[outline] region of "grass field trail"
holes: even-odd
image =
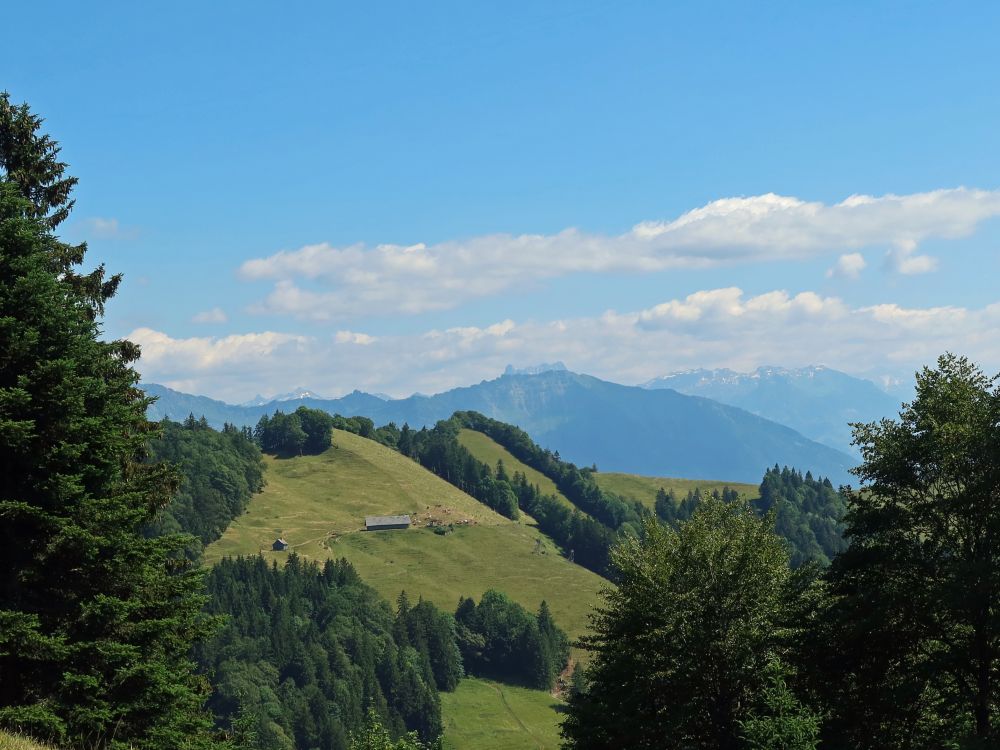
[[[442,710],[445,723],[444,744],[445,750],[556,750],[560,744],[559,728],[562,703],[546,692],[516,687],[481,679],[472,678],[463,680],[456,692],[442,694]]]

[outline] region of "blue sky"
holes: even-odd
[[[23,2],[4,11],[12,33],[0,52],[0,85],[43,116],[81,183],[65,235],[90,243],[89,259],[126,274],[124,289],[107,311],[106,332],[142,343],[144,378],[234,401],[304,385],[331,396],[357,387],[399,395],[434,391],[495,376],[508,361],[520,367],[561,358],[570,368],[629,383],[687,367],[825,364],[872,378],[904,378],[946,348],[967,353],[992,370],[999,369],[1000,272],[1000,51],[1000,6],[994,3],[697,3],[581,2],[49,4],[44,22]]]

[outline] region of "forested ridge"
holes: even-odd
[[[265,480],[261,453],[248,430],[226,425],[221,432],[210,428],[205,420],[190,416],[183,424],[162,420],[159,424],[159,433],[150,441],[148,461],[155,463],[165,462],[175,467],[180,475],[179,487],[148,528],[147,533],[154,536],[175,533],[186,533],[196,538],[187,545],[187,556],[197,560],[203,548],[220,537],[230,523],[246,509],[254,493],[259,492]]]

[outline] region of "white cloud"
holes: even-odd
[[[323,320],[378,314],[415,313],[453,308],[472,299],[498,294],[531,282],[576,273],[644,273],[680,268],[710,268],[732,263],[795,260],[841,254],[836,266],[847,274],[860,272],[857,249],[890,246],[890,267],[902,275],[932,271],[937,261],[914,251],[927,238],[957,238],[971,234],[982,221],[1000,215],[1000,192],[959,188],[906,195],[853,196],[833,205],[773,194],[716,200],[670,221],[644,221],[620,236],[593,234],[572,228],[550,235],[491,235],[435,244],[391,245],[337,247],[321,243],[246,261],[239,270],[243,280],[273,280],[273,290],[253,310]]]
[[[196,337],[180,339],[173,338],[162,332],[143,327],[133,330],[126,338],[142,346],[142,359],[145,369],[164,373],[171,377],[186,373],[192,376],[200,372],[218,373],[220,369],[263,364],[272,358],[292,358],[307,353],[306,348],[312,340],[308,337],[282,333],[266,332],[232,335],[224,337]]]
[[[751,296],[736,287],[701,291],[642,310],[627,312],[609,311],[600,316],[549,321],[500,321],[491,325],[457,327],[402,336],[371,336],[343,330],[327,339],[268,333],[212,338],[175,339],[150,329],[138,329],[129,336],[144,347],[140,368],[146,379],[239,402],[259,392],[279,392],[298,382],[308,382],[325,393],[347,392],[357,388],[403,396],[415,391],[435,392],[498,375],[509,362],[521,367],[558,358],[570,368],[620,382],[641,382],[668,371],[693,367],[725,367],[745,371],[766,364],[799,366],[821,362],[849,372],[876,377],[889,373],[908,381],[913,370],[931,362],[946,349],[967,354],[989,370],[1000,369],[1000,339],[990,333],[1000,325],[1000,303],[977,309],[958,307],[907,308],[893,303],[857,307],[810,291],[791,292],[782,290]],[[347,358],[337,344],[355,344]]]
[[[229,320],[226,314],[219,306],[214,308],[200,312],[192,317],[192,322],[199,323],[224,323]]]
[[[117,218],[92,217],[83,220],[84,230],[88,238],[99,240],[126,240],[135,239],[138,235],[137,228],[123,226]]]
[[[856,253],[844,254],[840,256],[834,266],[827,270],[826,275],[829,278],[835,277],[851,279],[857,279],[860,274],[867,266],[866,260],[862,254],[855,252]]]
[[[342,344],[353,344],[365,346],[374,343],[377,339],[370,335],[364,333],[354,332],[346,330],[336,331],[334,338],[335,343]]]
[[[895,248],[889,251],[887,258],[888,264],[892,270],[904,275],[916,275],[931,272],[937,269],[938,262],[936,258],[925,255],[915,255],[917,244],[912,241],[903,241]]]

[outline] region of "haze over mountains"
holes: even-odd
[[[205,397],[183,394],[153,383],[142,387],[159,400],[149,408],[150,418],[182,419],[192,412],[214,424],[254,425],[264,413],[294,410],[300,404],[347,416],[367,416],[380,425],[391,421],[416,427],[429,426],[459,410],[473,410],[523,428],[540,444],[560,452],[563,457],[581,465],[597,464],[604,471],[758,482],[767,466],[784,463],[830,477],[835,483],[852,481],[848,471],[855,459],[837,447],[838,421],[846,415],[866,419],[882,407],[891,411],[898,406],[892,397],[874,398],[859,380],[824,368],[812,368],[813,376],[785,371],[755,378],[733,374],[686,373],[651,382],[644,387],[620,385],[569,371],[559,363],[518,371],[511,368],[495,379],[429,396],[418,395],[392,400],[358,391],[336,399],[322,399],[303,388],[262,403],[232,405]],[[702,393],[722,394],[718,399],[702,397]],[[804,429],[801,433],[788,425],[793,421]],[[733,404],[739,398],[747,407]]]
[[[824,366],[814,366],[792,369],[765,365],[747,374],[727,369],[698,369],[666,375],[647,382],[643,387],[651,389],[669,388],[685,394],[705,397],[740,408],[788,426],[817,441],[839,450],[853,454],[850,422],[868,422],[896,415],[900,406],[900,399],[885,392],[873,383]]]

